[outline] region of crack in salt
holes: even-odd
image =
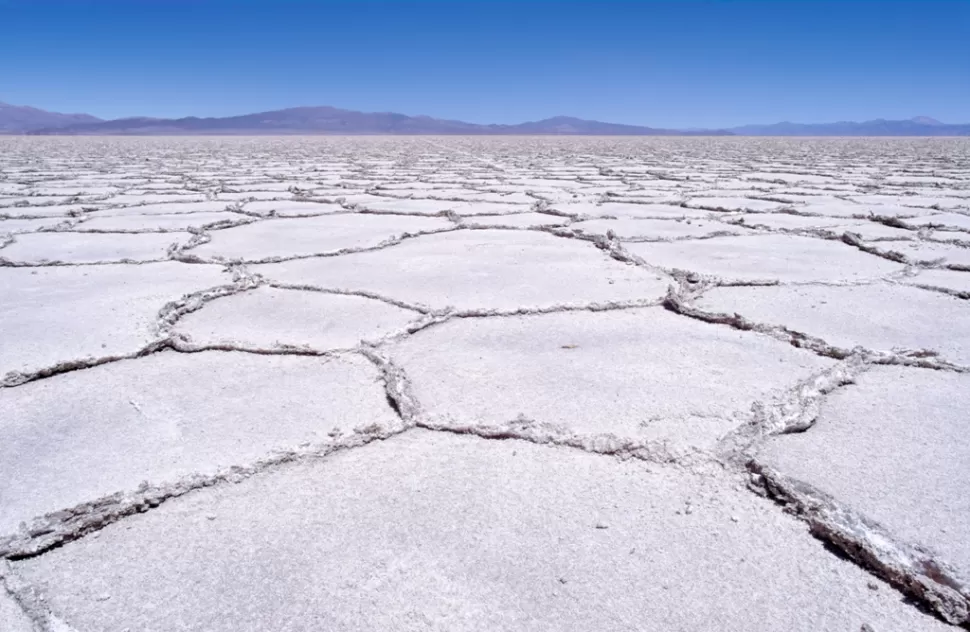
[[[807,522],[812,534],[823,541],[832,544],[854,561],[903,591],[917,598],[947,622],[955,625],[970,626],[970,581],[955,568],[924,548],[898,540],[882,526],[821,491],[806,483],[789,477],[755,459],[748,463],[751,489],[773,500],[789,512]]]
[[[859,346],[850,349],[832,345],[820,338],[790,329],[783,325],[776,325],[754,322],[737,313],[732,314],[706,311],[691,304],[699,291],[691,283],[682,281],[678,287],[670,286],[662,305],[672,312],[704,322],[728,326],[739,330],[756,332],[789,344],[797,348],[808,350],[821,356],[841,360],[860,354],[866,357],[867,361],[875,364],[896,365],[959,372],[970,372],[970,367],[953,363],[940,358],[934,353],[923,349],[909,350],[878,351]],[[706,289],[712,286],[729,287],[709,279]]]
[[[236,484],[271,469],[285,464],[323,458],[335,453],[358,447],[399,434],[412,426],[401,420],[388,426],[377,423],[358,428],[329,442],[294,449],[280,450],[247,465],[233,465],[209,474],[191,474],[171,482],[155,484],[144,483],[136,490],[119,492],[44,515],[22,524],[18,533],[0,539],[0,557],[15,561],[36,556],[100,530],[128,516],[146,512],[167,501],[197,490],[224,484]]]

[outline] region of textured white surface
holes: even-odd
[[[742,281],[819,282],[836,282],[876,280],[902,271],[901,265],[864,253],[839,242],[800,236],[777,234],[716,237],[698,242],[646,243],[628,244],[627,249],[647,262],[668,269],[680,269]]]
[[[587,311],[496,319],[471,318],[452,321],[419,333],[390,348],[391,358],[409,374],[416,396],[431,416],[462,424],[504,424],[521,416],[539,423],[561,425],[572,432],[588,435],[611,433],[628,438],[670,441],[674,446],[712,449],[717,440],[739,423],[735,418],[748,412],[753,401],[768,400],[779,391],[829,366],[832,362],[754,334],[706,325],[656,307],[598,314]]]
[[[950,362],[970,366],[970,313],[964,300],[941,294],[930,294],[917,288],[888,284],[873,284],[861,286],[734,287],[714,289],[697,301],[696,306],[708,311],[739,314],[752,321],[781,326],[824,339],[829,344],[847,349],[862,346],[875,351],[890,352],[918,351],[936,353]]]
[[[819,419],[810,433],[780,437],[769,442],[762,457],[767,462],[838,497],[848,499],[852,506],[908,541],[930,544],[934,551],[961,568],[970,568],[970,541],[966,538],[967,518],[970,513],[970,469],[970,426],[966,417],[970,404],[970,376],[938,371],[911,371],[897,367],[879,367],[860,377],[855,387],[834,395],[823,407]]]
[[[2,137],[0,146],[0,631],[493,630],[934,631],[970,621],[965,371],[970,365],[970,143],[954,139],[532,138],[466,137],[106,138]]]
[[[134,491],[144,481],[160,485],[193,474],[208,474],[236,465],[249,465],[270,452],[326,442],[334,428],[350,430],[359,425],[392,423],[396,417],[386,405],[376,369],[362,358],[336,359],[255,355],[210,351],[197,354],[159,353],[143,359],[122,361],[0,391],[0,408],[8,412],[0,422],[0,496],[5,500],[0,514],[0,533],[12,533],[21,521],[121,491]]]
[[[328,288],[351,288],[377,293],[402,301],[412,301],[439,308],[454,307],[458,309],[510,309],[634,300],[660,300],[670,282],[664,275],[615,262],[592,244],[531,231],[467,230],[424,236],[408,240],[392,248],[331,258],[305,259],[253,267],[261,274],[274,281]]]
[[[78,629],[199,630],[211,631],[298,630],[620,630],[641,629],[810,631],[859,629],[864,622],[885,631],[941,630],[946,627],[903,603],[885,587],[872,591],[867,574],[821,548],[800,524],[765,501],[723,482],[678,471],[516,441],[494,442],[418,431],[314,464],[291,466],[246,482],[179,499],[80,542],[18,565],[25,578],[38,584],[51,607]]]
[[[0,330],[5,333],[0,340],[0,376],[11,371],[30,372],[73,360],[133,353],[159,338],[158,315],[166,303],[179,299],[182,295],[227,283],[230,279],[218,266],[191,266],[170,262],[138,265],[115,264],[111,265],[0,269]]]

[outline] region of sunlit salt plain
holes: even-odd
[[[955,139],[531,138],[475,137],[104,138],[0,137],[0,611],[0,629],[5,631],[557,630],[943,631],[970,622],[970,143]]]

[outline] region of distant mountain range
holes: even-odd
[[[624,135],[628,136],[657,135],[730,135],[728,131],[720,130],[689,132],[601,122],[568,117],[558,117],[513,125],[479,124],[392,113],[366,113],[324,106],[320,107],[302,107],[230,117],[165,119],[141,117],[46,126],[22,130],[29,134],[47,135],[76,134],[81,135],[98,134],[149,135],[211,134],[233,135],[252,134],[359,134],[474,135]]]
[[[0,133],[23,133],[27,131],[45,128],[57,128],[103,122],[99,118],[85,114],[62,114],[25,106],[16,106],[0,102]]]
[[[328,107],[301,107],[230,117],[206,118],[189,117],[176,119],[138,117],[112,120],[104,120],[85,114],[61,114],[23,106],[14,106],[0,102],[0,133],[42,135],[216,135],[323,134],[476,135],[575,135],[660,136],[736,135],[749,136],[970,136],[970,124],[949,125],[924,116],[898,121],[881,120],[819,124],[780,123],[711,130],[674,130],[587,120],[562,116],[514,125],[480,124],[393,113],[368,113]]]
[[[863,122],[843,122],[816,124],[805,124],[785,122],[768,125],[751,125],[732,128],[730,131],[738,135],[761,136],[970,136],[970,124],[945,124],[931,118],[921,116],[906,120],[889,120],[879,119]]]

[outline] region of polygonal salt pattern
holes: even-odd
[[[352,295],[267,287],[259,287],[253,290],[209,301],[202,309],[183,316],[174,330],[186,345],[219,348],[232,347],[249,349],[254,351],[297,350],[324,352],[335,349],[352,348],[366,340],[376,340],[405,330],[410,323],[419,319],[422,314],[375,299]]]
[[[712,450],[719,438],[733,429],[754,401],[769,400],[791,386],[830,366],[831,361],[751,333],[708,326],[657,307],[596,314],[588,311],[495,319],[467,318],[450,321],[390,346],[391,359],[409,374],[416,397],[432,417],[445,424],[502,426],[524,418],[533,423],[563,426],[567,432],[588,436],[611,434],[621,438],[669,443],[672,451],[697,447]]]
[[[191,236],[187,233],[163,234],[142,233],[138,234],[111,234],[68,232],[44,232],[29,234],[20,234],[3,250],[2,259],[14,264],[88,264],[128,262],[139,263],[165,260],[170,248],[174,245],[187,242]]]
[[[0,350],[0,374],[18,373],[29,374],[61,363],[136,353],[159,338],[159,314],[167,304],[189,294],[227,283],[229,279],[221,269],[211,266],[186,266],[171,262],[141,265],[111,265],[78,267],[0,268],[0,288],[5,299],[0,306],[0,329],[17,335],[5,335]]]
[[[876,352],[930,354],[953,363],[970,366],[970,304],[957,298],[896,284],[873,284],[853,286],[725,287],[713,289],[696,301],[695,305],[705,311],[740,315],[751,321],[778,326],[823,339],[827,343],[845,349],[861,346]]]
[[[260,222],[221,231],[215,234],[210,242],[192,249],[192,254],[204,259],[214,261],[239,260],[255,262],[321,255],[378,247],[406,236],[450,229],[454,226],[448,220],[432,218],[351,214],[289,219],[268,219]]]
[[[856,139],[557,137],[38,138],[0,137],[0,559],[0,630],[99,630],[615,630],[646,629],[934,631],[970,623],[970,554],[966,546],[965,374],[970,365],[970,223],[970,145],[959,139]]]
[[[810,433],[783,436],[770,441],[758,459],[845,501],[907,542],[922,545],[941,555],[941,559],[964,569],[970,568],[970,545],[965,536],[965,527],[970,516],[970,496],[964,493],[970,481],[966,464],[970,456],[970,435],[967,431],[966,412],[970,402],[970,375],[938,371],[913,371],[900,367],[876,367],[859,377],[855,387],[833,395],[822,407],[819,418]]]
[[[213,212],[104,216],[93,213],[87,214],[83,221],[73,226],[72,230],[79,232],[132,233],[155,232],[174,232],[194,229],[199,230],[226,227],[248,223],[253,220],[247,216],[227,211]]]
[[[52,612],[80,629],[162,631],[178,620],[182,629],[232,632],[276,629],[282,620],[293,630],[361,630],[435,627],[477,631],[532,628],[547,630],[711,629],[748,630],[755,615],[761,630],[875,629],[941,632],[950,628],[902,602],[894,591],[818,545],[800,524],[764,501],[723,481],[631,461],[621,462],[573,450],[418,431],[323,460],[291,466],[240,483],[182,497],[83,540],[15,565],[16,572],[38,587]]]
[[[231,205],[223,201],[208,200],[210,201],[174,201],[167,203],[154,203],[142,205],[126,206],[113,206],[99,211],[96,215],[97,217],[157,215],[169,216],[174,214],[203,213],[212,213],[225,211],[229,209]],[[114,202],[113,198],[107,202]]]
[[[332,289],[353,288],[440,309],[451,308],[462,310],[507,310],[549,308],[629,301],[658,301],[671,280],[660,274],[614,261],[591,244],[534,231],[462,230],[410,239],[391,248],[331,258],[304,259],[253,267],[256,272],[273,281]]]
[[[531,212],[527,213],[496,215],[485,215],[464,217],[460,219],[460,224],[466,226],[488,228],[492,227],[509,228],[532,228],[558,226],[570,224],[571,218],[548,214]]]
[[[0,535],[14,534],[19,523],[118,492],[136,490],[142,482],[168,483],[193,474],[211,474],[235,465],[250,465],[275,450],[292,450],[306,444],[329,442],[329,432],[369,424],[392,424],[397,419],[386,405],[376,369],[363,358],[317,358],[239,354],[211,351],[197,354],[159,353],[140,360],[127,360],[62,375],[10,389],[0,389],[0,407],[7,411],[0,425],[5,440],[0,447],[0,497],[5,498],[0,517]]]
[[[909,262],[926,266],[936,266],[960,268],[970,271],[970,245],[939,243],[931,241],[885,241],[874,244],[881,252],[891,252],[901,254]]]
[[[0,219],[0,235],[5,234],[12,234],[34,232],[53,228],[71,223],[71,218],[65,218],[53,217],[49,219],[36,218],[34,219]]]
[[[650,243],[633,243],[625,246],[628,251],[649,263],[667,269],[678,269],[714,276],[733,281],[762,282],[853,282],[883,278],[903,271],[901,265],[862,252],[840,242],[795,235],[769,234],[718,237],[694,242]]]
[[[904,279],[900,282],[919,287],[937,290],[964,298],[970,298],[970,275],[962,271],[954,271],[943,269],[928,269],[919,271],[917,275]]]
[[[744,234],[749,232],[746,228],[710,219],[685,219],[612,219],[590,220],[573,223],[568,227],[573,231],[587,235],[607,236],[611,234],[622,240],[637,241],[668,241],[709,237],[731,234]]]
[[[340,204],[304,201],[256,201],[244,204],[241,210],[247,213],[253,213],[261,215],[284,217],[302,217],[343,212],[345,210]]]

